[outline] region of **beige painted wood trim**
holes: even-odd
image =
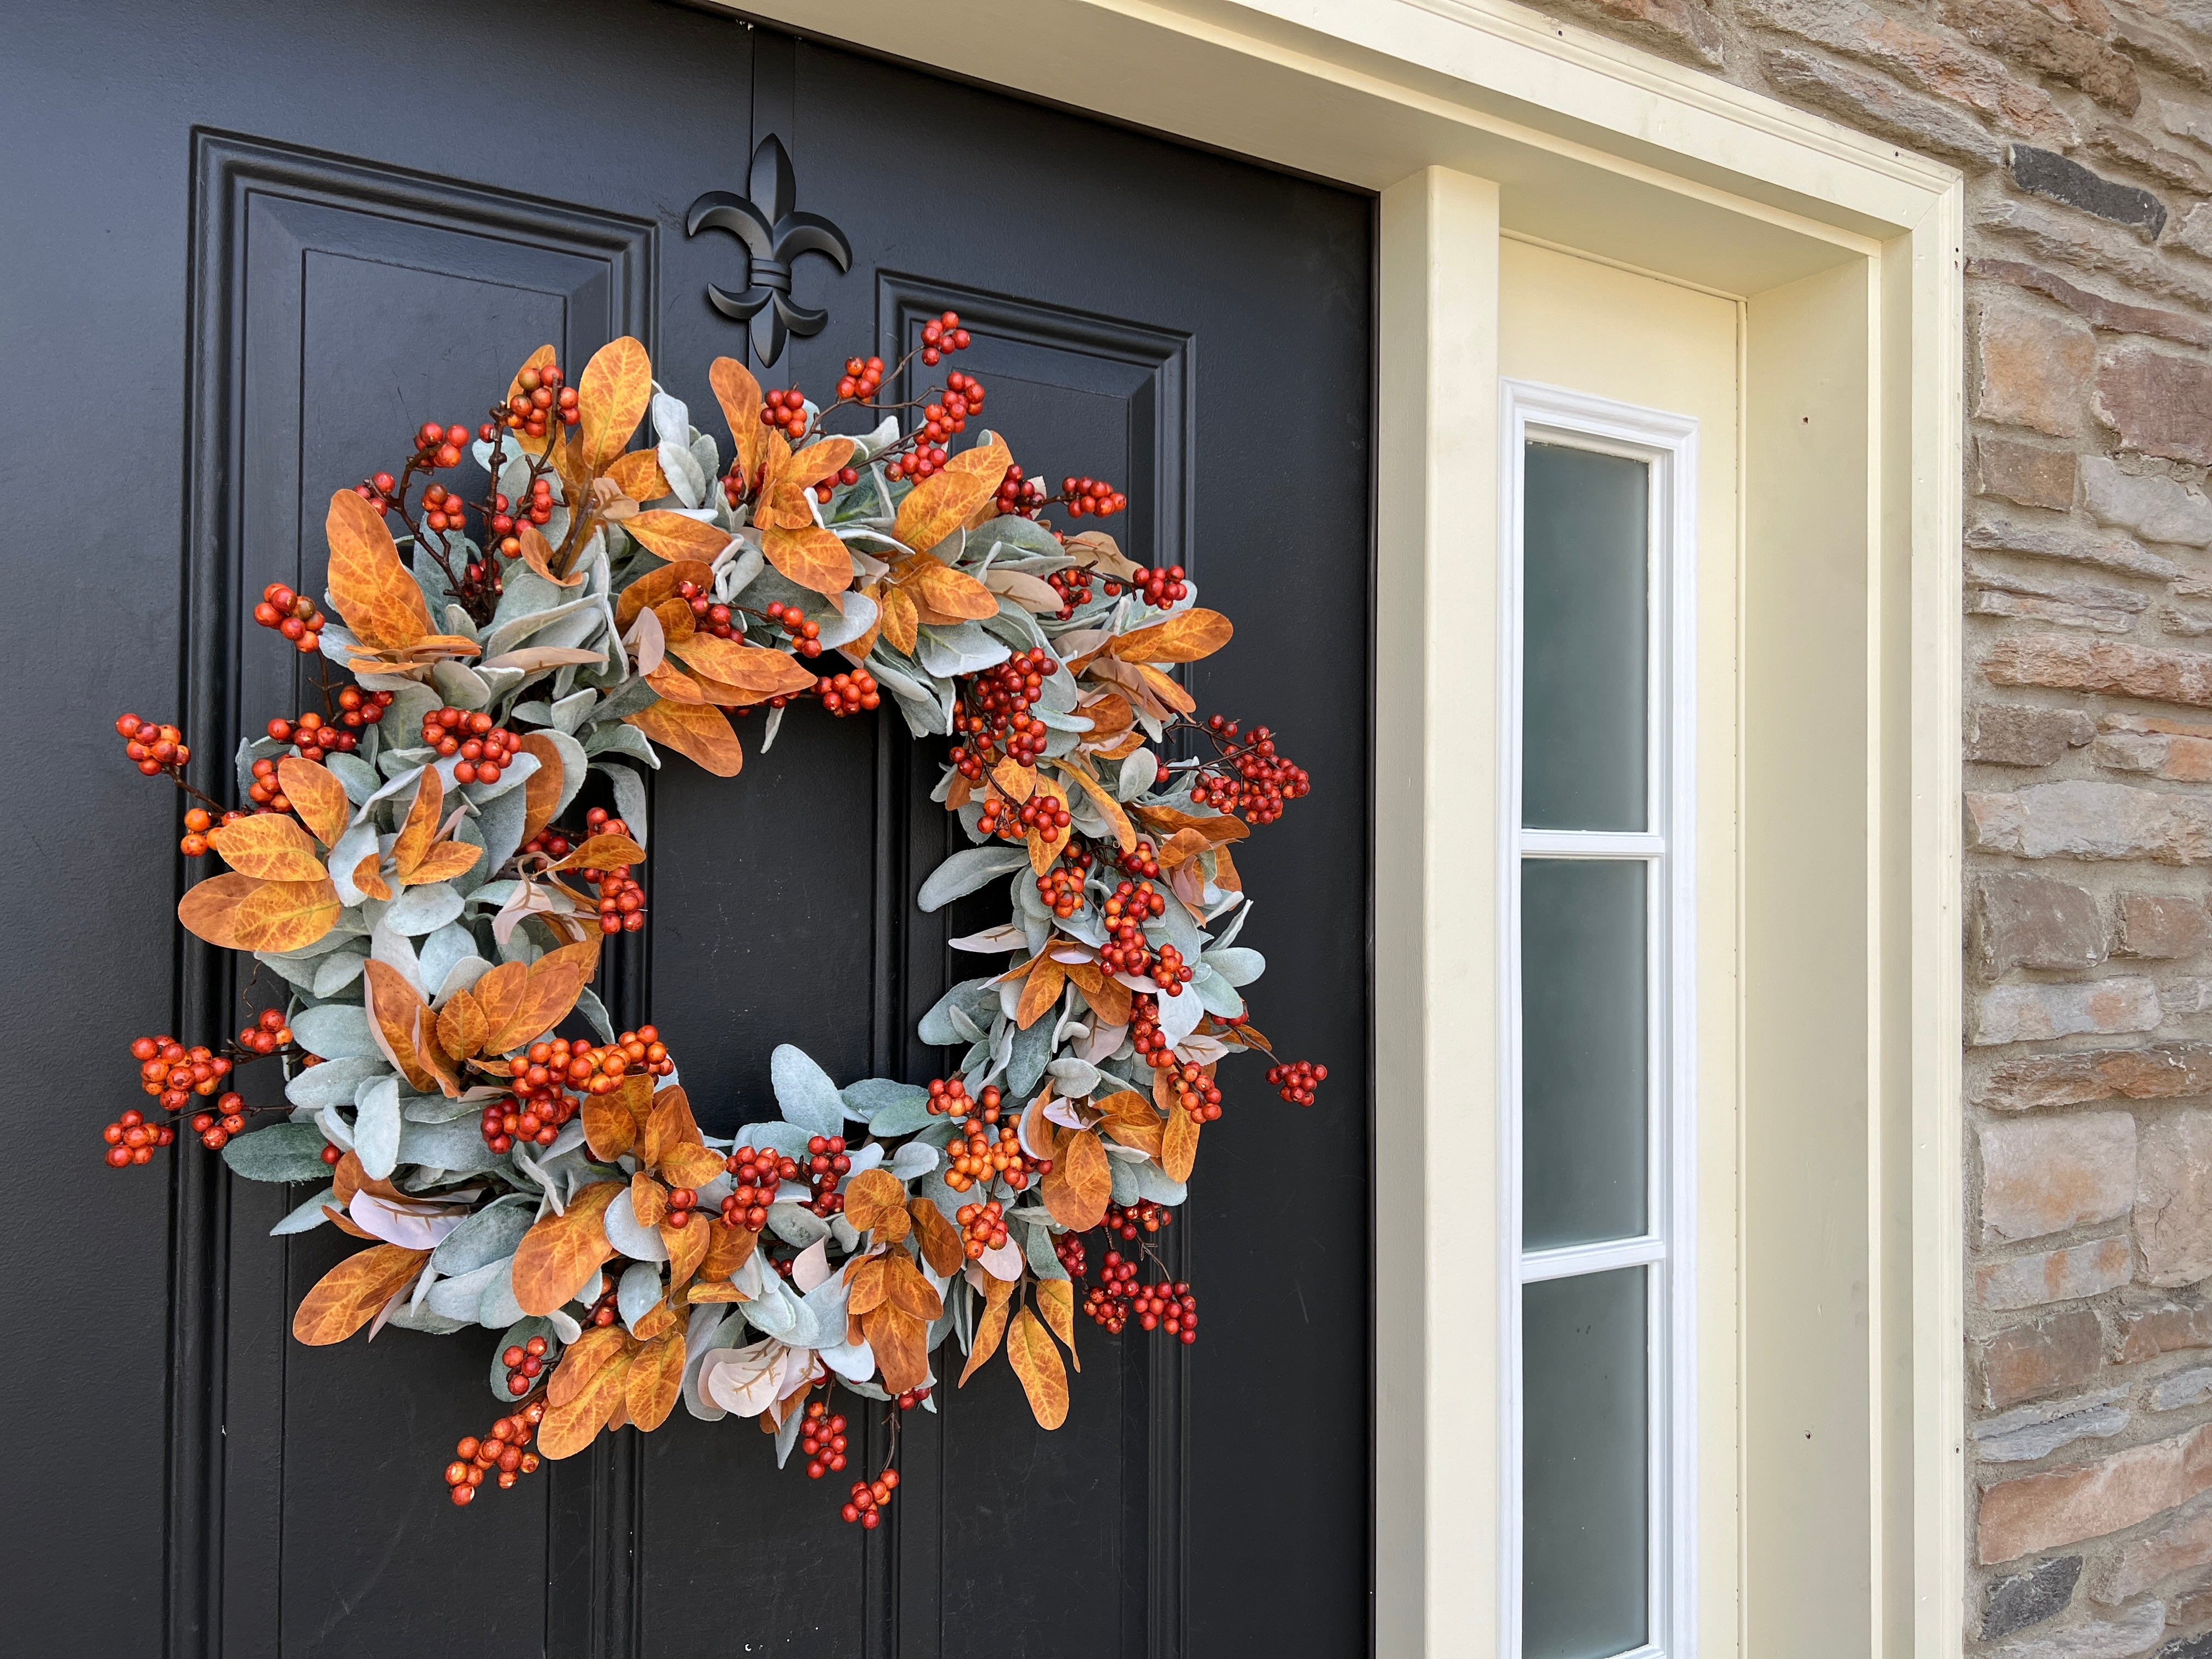
[[[1952,168],[1500,0],[753,0],[750,9],[787,27],[1382,193],[1378,321],[1385,404],[1378,434],[1382,592],[1427,592],[1446,571],[1484,584],[1494,568],[1494,386],[1447,386],[1439,369],[1495,363],[1496,235],[1510,233],[1746,299],[1748,384],[1796,356],[1810,365],[1845,295],[1856,423],[1839,437],[1854,483],[1856,724],[1847,754],[1863,840],[1838,851],[1856,897],[1844,948],[1856,967],[1832,1018],[1861,1059],[1850,1155],[1862,1207],[1834,1270],[1863,1273],[1864,1352],[1836,1407],[1852,1413],[1844,1494],[1807,1489],[1801,1501],[1829,1530],[1802,1534],[1811,1548],[1844,1532],[1869,1581],[1819,1586],[1850,1615],[1771,1650],[1955,1656],[1964,1625],[1960,890],[1961,185]],[[1432,775],[1438,732],[1492,711],[1496,688],[1450,675],[1427,649],[1419,662],[1379,678],[1377,988],[1387,1009],[1419,980],[1414,1047],[1396,1055],[1387,1016],[1379,1059],[1384,1146],[1462,1157],[1461,1182],[1492,1168],[1491,1106],[1464,1093],[1495,1039],[1492,897],[1466,891],[1443,850],[1491,833],[1492,781]],[[1486,1501],[1495,1455],[1467,1425],[1486,1421],[1487,1368],[1469,1359],[1495,1328],[1490,1276],[1461,1268],[1467,1207],[1431,1168],[1419,1213],[1393,1212],[1378,1233],[1377,1383],[1394,1420],[1423,1425],[1419,1448],[1383,1447],[1376,1467],[1378,1651],[1390,1656],[1488,1654],[1494,1647]],[[1807,282],[1825,291],[1802,332],[1761,359],[1761,317],[1788,314],[1786,291]],[[1754,459],[1771,410],[1753,398],[1744,437]],[[1437,1022],[1451,1020],[1458,1066],[1438,1070]],[[1438,513],[1437,488],[1448,473],[1464,511]],[[1747,547],[1758,526],[1756,465],[1747,493]],[[1747,884],[1747,940],[1757,944],[1756,886]],[[1765,1589],[1752,1571],[1745,1586],[1753,1623]],[[1757,615],[1747,619],[1746,661],[1759,650]]]

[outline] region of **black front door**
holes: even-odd
[[[10,1443],[4,1555],[11,1650],[147,1655],[1125,1656],[1349,1654],[1367,1644],[1370,1405],[1367,884],[1370,200],[672,4],[88,1],[0,8],[10,84],[0,108],[9,605],[0,763],[27,858],[8,890],[6,1030],[22,1074],[0,1175],[0,1229],[14,1279],[0,1395]],[[242,732],[300,706],[295,661],[245,615],[267,581],[321,587],[320,500],[388,461],[420,421],[460,419],[543,340],[574,364],[618,333],[646,339],[661,378],[708,422],[707,364],[747,337],[704,296],[740,274],[737,243],[683,226],[702,191],[743,189],[755,143],[773,131],[793,157],[800,207],[832,217],[853,240],[850,271],[802,259],[795,283],[831,320],[760,376],[822,392],[851,353],[896,354],[936,312],[961,313],[993,418],[1034,470],[1111,478],[1132,501],[1115,529],[1138,561],[1183,565],[1238,636],[1189,677],[1200,707],[1281,729],[1316,790],[1238,854],[1257,913],[1240,940],[1271,957],[1256,1021],[1333,1073],[1317,1108],[1287,1106],[1242,1061],[1166,1249],[1202,1301],[1196,1346],[1083,1327],[1069,1422],[1044,1434],[1001,1366],[908,1417],[896,1514],[869,1534],[739,1419],[623,1431],[489,1503],[453,1510],[438,1479],[452,1442],[487,1421],[487,1334],[301,1348],[286,1335],[290,1306],[349,1245],[332,1233],[267,1237],[299,1192],[237,1182],[196,1146],[142,1170],[103,1168],[95,1130],[132,1097],[129,1038],[162,1030],[202,1042],[238,1026],[242,990],[182,973],[173,938],[178,802],[116,757],[114,714],[179,714],[215,781]],[[711,1133],[760,1115],[772,1047],[796,1042],[841,1078],[941,1073],[915,1024],[948,982],[963,914],[919,915],[915,886],[951,843],[929,793],[939,758],[885,710],[878,721],[795,718],[730,781],[672,764],[652,799],[653,927],[619,963],[617,1018],[659,1024]]]

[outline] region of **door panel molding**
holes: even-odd
[[[186,639],[181,703],[197,744],[196,779],[217,787],[240,740],[244,710],[296,696],[298,667],[243,648],[252,592],[270,580],[301,583],[318,537],[302,435],[320,392],[306,362],[315,286],[337,275],[390,283],[407,274],[514,290],[534,310],[558,312],[564,356],[576,357],[618,332],[653,337],[658,224],[228,131],[198,129],[191,134],[186,453],[180,598]],[[172,1162],[165,1638],[170,1656],[275,1654],[283,1642],[283,1457],[259,1435],[225,1436],[225,1420],[283,1433],[286,1377],[301,1360],[288,1348],[287,1309],[301,1282],[302,1247],[262,1239],[283,1194],[236,1191],[218,1160],[202,1156]],[[575,1477],[556,1477],[542,1502],[586,1534],[554,1540],[550,1555],[591,1558],[589,1571],[555,1574],[546,1595],[564,1606],[553,1630],[625,1626],[627,1518],[599,1492],[611,1473],[593,1467],[585,1502],[569,1496]],[[221,952],[186,937],[179,941],[178,1030],[222,1030],[240,990]],[[268,441],[289,424],[294,443]]]

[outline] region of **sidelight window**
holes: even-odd
[[[1505,1650],[1521,1659],[1686,1659],[1691,1650],[1692,1212],[1692,592],[1695,422],[1547,387],[1508,383],[1504,406],[1505,704],[1503,1152]]]

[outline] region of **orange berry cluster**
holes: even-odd
[[[712,601],[709,592],[691,580],[678,582],[677,594],[690,606],[695,619],[695,629],[724,640],[734,638],[736,633],[731,606]]]
[[[962,1205],[956,1213],[956,1220],[963,1231],[965,1255],[971,1260],[980,1259],[988,1250],[1006,1244],[1008,1235],[1001,1203],[994,1199],[986,1203]]]
[[[994,504],[1002,515],[1035,518],[1047,500],[1043,486],[1039,481],[1027,477],[1019,464],[1012,464],[1003,477],[995,495]],[[1089,574],[1082,573],[1087,581]]]
[[[758,1233],[766,1224],[769,1206],[775,1202],[781,1181],[797,1181],[800,1170],[795,1159],[780,1155],[774,1149],[738,1146],[729,1157],[724,1167],[736,1182],[733,1191],[721,1200],[720,1209],[725,1223]]]
[[[923,325],[922,331],[923,348],[921,356],[925,365],[933,366],[939,362],[943,354],[968,349],[971,343],[970,332],[961,325],[957,313],[949,310]]]
[[[1108,1250],[1101,1266],[1101,1283],[1086,1290],[1083,1311],[1109,1333],[1121,1333],[1131,1311],[1131,1303],[1136,1289],[1137,1261],[1124,1260],[1117,1250]]]
[[[144,1093],[158,1099],[164,1109],[173,1112],[185,1107],[194,1094],[204,1097],[216,1095],[235,1066],[235,1061],[202,1045],[187,1048],[170,1036],[137,1037],[131,1045],[131,1056],[140,1063],[141,1086]],[[278,1013],[279,1026],[289,1042],[289,1033]]]
[[[1157,879],[1162,873],[1154,844],[1148,839],[1140,839],[1131,851],[1121,856],[1117,861],[1120,868],[1131,876],[1146,879]]]
[[[818,678],[815,689],[825,709],[839,719],[855,713],[875,710],[881,705],[880,690],[877,680],[864,668]]]
[[[1305,769],[1279,756],[1270,728],[1261,726],[1239,741],[1239,723],[1216,714],[1209,718],[1205,728],[1215,741],[1221,756],[1213,764],[1231,768],[1235,778],[1201,770],[1192,780],[1191,797],[1195,806],[1241,813],[1252,823],[1273,823],[1282,817],[1285,802],[1310,793],[1311,780]]]
[[[533,1400],[518,1413],[496,1420],[485,1437],[465,1437],[456,1444],[456,1458],[443,1472],[454,1505],[467,1506],[488,1474],[496,1471],[497,1483],[501,1489],[512,1488],[520,1475],[534,1473],[540,1465],[539,1455],[527,1448],[543,1418],[547,1406],[543,1399]]]
[[[154,776],[166,769],[179,770],[190,758],[190,748],[183,743],[181,731],[173,726],[142,721],[135,714],[118,715],[114,724],[117,733],[125,739],[126,756],[144,775]]]
[[[857,357],[848,358],[845,363],[843,374],[837,385],[837,397],[842,401],[865,401],[875,395],[880,386],[885,370],[884,361],[878,356],[864,359]]]
[[[641,931],[645,924],[646,907],[644,889],[631,875],[631,866],[625,865],[602,870],[586,868],[580,873],[583,880],[597,887],[599,924],[605,934]],[[586,814],[589,836],[628,834],[624,821],[609,816],[605,808],[594,807]]]
[[[915,1389],[904,1391],[895,1396],[894,1402],[901,1411],[909,1410],[929,1398],[932,1391],[927,1386]]]
[[[837,1184],[852,1168],[844,1137],[815,1135],[809,1139],[807,1158],[800,1166],[800,1178],[809,1181],[815,1196],[811,1207],[817,1216],[825,1217],[842,1212],[844,1198],[836,1191]]]
[[[997,1123],[1003,1096],[998,1085],[986,1085],[978,1097],[970,1097],[962,1079],[933,1079],[927,1087],[930,1097],[927,1108],[931,1114],[962,1119],[972,1112],[979,1112],[983,1122]]]
[[[1036,889],[1044,905],[1062,919],[1071,918],[1083,907],[1085,877],[1091,863],[1090,856],[1079,846],[1070,845],[1060,860],[1036,879]]]
[[[691,1222],[698,1200],[696,1189],[684,1187],[672,1188],[666,1199],[667,1207],[663,1218],[668,1224],[681,1230]]]
[[[784,632],[793,647],[795,654],[811,659],[819,656],[822,649],[818,638],[820,624],[808,618],[798,605],[785,605],[781,601],[771,601],[766,609],[767,618]]]
[[[1173,1209],[1149,1200],[1140,1200],[1133,1206],[1109,1205],[1103,1224],[1109,1234],[1116,1234],[1126,1242],[1134,1242],[1139,1231],[1155,1233],[1174,1221]]]
[[[1278,1086],[1280,1097],[1294,1103],[1309,1106],[1315,1103],[1316,1089],[1328,1077],[1328,1066],[1306,1060],[1298,1060],[1272,1066],[1265,1075],[1268,1083]]]
[[[173,1144],[174,1130],[170,1126],[148,1124],[142,1112],[130,1109],[103,1129],[103,1137],[107,1147],[104,1160],[110,1167],[121,1168],[143,1164],[150,1161],[154,1150]]]
[[[954,766],[972,780],[980,780],[1000,751],[1025,765],[1043,754],[1048,732],[1042,720],[1029,713],[1042,691],[1043,682],[1057,666],[1056,660],[1043,647],[1033,647],[990,668],[963,678],[961,704],[953,719],[953,735],[962,740],[950,752]]]
[[[1184,567],[1175,565],[1158,569],[1138,567],[1129,579],[1130,590],[1142,595],[1149,604],[1156,607],[1164,607],[1188,597]]]
[[[537,368],[525,368],[517,378],[516,389],[501,417],[507,428],[522,432],[526,437],[544,437],[556,417],[564,425],[574,426],[580,420],[576,390],[565,385],[564,373],[556,362]]]
[[[443,485],[433,483],[426,489],[422,500],[424,529],[442,533],[449,530],[459,533],[465,530],[466,502],[458,492],[449,492]]]
[[[998,1178],[1017,1191],[1027,1186],[1030,1172],[1049,1170],[1049,1160],[1032,1160],[1022,1150],[1016,1125],[1012,1120],[998,1123],[995,1139],[984,1126],[969,1120],[965,1122],[965,1139],[955,1139],[945,1149],[951,1162],[945,1178],[947,1186],[956,1192],[964,1192],[980,1182],[987,1184]]]
[[[1163,987],[1189,977],[1178,956],[1173,970],[1162,967],[1143,931],[1146,921],[1164,915],[1166,898],[1147,881],[1133,883],[1124,879],[1102,906],[1108,941],[1101,949],[1101,960],[1109,971],[1150,975]],[[1173,945],[1162,945],[1159,956],[1175,951]]]
[[[520,1060],[511,1063],[510,1092],[489,1103],[479,1125],[488,1146],[495,1152],[506,1152],[518,1139],[550,1146],[562,1127],[574,1118],[581,1103],[568,1090],[592,1094],[609,1093],[633,1070],[662,1077],[672,1073],[675,1065],[653,1025],[622,1034],[615,1043],[598,1048],[560,1037],[533,1044]]]
[[[824,1401],[814,1401],[807,1404],[800,1431],[800,1451],[809,1460],[805,1469],[810,1479],[820,1480],[828,1473],[842,1473],[847,1466],[848,1444],[847,1419],[842,1414],[830,1414]]]
[[[442,757],[459,756],[453,775],[457,783],[495,783],[522,746],[520,736],[495,724],[490,714],[448,707],[433,710],[423,717],[421,738]]]
[[[319,762],[330,753],[350,751],[359,745],[359,731],[327,721],[321,714],[307,710],[291,719],[280,717],[271,720],[265,727],[270,738],[291,744],[301,758]],[[361,714],[366,712],[359,703],[348,713]],[[381,705],[372,705],[377,708],[376,719],[381,719]]]
[[[508,1369],[507,1386],[510,1396],[520,1397],[529,1394],[545,1369],[549,1345],[545,1336],[532,1336],[524,1344],[509,1346],[502,1353],[502,1362]]]
[[[1158,1025],[1156,998],[1141,994],[1133,999],[1130,1035],[1139,1057],[1152,1068],[1167,1073],[1181,1106],[1201,1123],[1216,1120],[1221,1115],[1221,1093],[1205,1068],[1190,1062],[1178,1062]]]
[[[1091,478],[1069,477],[1064,480],[1061,499],[1072,516],[1107,516],[1127,508],[1127,499],[1125,494],[1115,490],[1106,483]]]
[[[804,395],[797,386],[766,391],[759,418],[763,424],[783,432],[794,443],[804,436],[808,424]]]
[[[1094,573],[1087,568],[1078,567],[1048,573],[1045,580],[1064,602],[1056,614],[1059,620],[1066,621],[1072,618],[1077,607],[1091,602],[1094,596],[1092,586]]]
[[[282,1009],[273,1007],[262,1011],[252,1022],[240,1030],[237,1040],[240,1047],[260,1056],[267,1056],[293,1044],[295,1039]]]
[[[303,654],[312,654],[319,648],[318,637],[327,620],[307,595],[298,593],[287,585],[278,582],[265,586],[263,599],[253,607],[253,618],[258,625],[278,631]]]
[[[957,369],[948,374],[943,397],[928,404],[924,409],[924,424],[921,430],[921,440],[933,446],[941,444],[947,437],[964,432],[968,415],[981,409],[987,395],[981,382]]]
[[[897,1470],[888,1468],[873,1482],[856,1481],[852,1485],[850,1499],[841,1510],[842,1517],[848,1522],[859,1522],[866,1529],[873,1530],[879,1525],[882,1510],[889,1502],[899,1482]]]

